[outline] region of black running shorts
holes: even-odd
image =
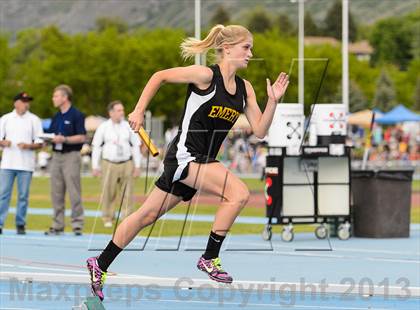
[[[186,185],[179,181],[186,178],[188,175],[189,162],[183,170],[180,178],[178,181],[172,182],[175,173],[178,167],[178,163],[164,163],[164,171],[155,183],[158,188],[168,193],[170,193],[176,196],[182,197],[182,201],[187,201],[191,200],[197,191],[197,190]]]

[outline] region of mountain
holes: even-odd
[[[96,19],[100,17],[118,17],[126,22],[130,28],[143,27],[180,27],[192,32],[194,24],[194,0],[0,0],[0,30],[14,34],[23,28],[31,28],[42,27],[53,24],[57,26],[64,31],[70,33],[85,32],[94,28]],[[202,27],[207,29],[211,16],[220,5],[224,6],[231,16],[233,22],[242,23],[248,11],[256,7],[263,7],[274,16],[280,14],[287,14],[296,25],[297,23],[297,3],[293,3],[289,0],[201,0],[202,6]],[[391,16],[400,16],[408,13],[420,7],[420,0],[350,0],[350,9],[358,23],[370,24],[379,19]],[[319,22],[324,18],[327,10],[333,4],[334,0],[306,0],[305,9],[310,12],[315,20]]]

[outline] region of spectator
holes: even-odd
[[[82,234],[84,219],[83,214],[84,212],[81,200],[81,188],[80,181],[81,159],[80,151],[86,138],[86,132],[84,124],[84,115],[72,105],[72,89],[66,85],[59,85],[54,90],[52,100],[55,107],[59,109],[52,119],[48,132],[56,134],[52,140],[53,144],[53,153],[51,163],[50,175],[51,181],[51,196],[53,207],[53,222],[51,227],[44,233],[47,235],[58,235],[64,233],[65,221],[65,192],[68,191],[71,204],[71,223],[73,231],[77,236]]]
[[[112,221],[114,220],[115,212],[113,205],[116,201],[122,201],[122,206],[121,217],[125,217],[132,213],[133,209],[132,194],[133,196],[133,178],[138,177],[140,172],[140,142],[139,138],[130,127],[127,121],[124,120],[124,105],[119,101],[113,101],[108,106],[108,111],[110,119],[100,125],[94,135],[92,143],[92,171],[94,176],[98,176],[102,175],[102,193],[101,197],[102,211],[102,219],[106,228],[112,227]],[[122,199],[115,199],[118,197]]]
[[[6,219],[13,189],[13,184],[16,177],[17,179],[18,196],[17,199],[17,207],[15,221],[18,234],[25,234],[26,218],[28,203],[29,190],[33,172],[35,167],[35,154],[34,150],[42,147],[42,140],[38,137],[43,134],[41,120],[35,115],[29,112],[30,102],[34,99],[23,91],[14,97],[14,111],[5,115],[0,120],[0,146],[4,148],[0,167],[0,235]]]
[[[165,148],[167,148],[172,140],[177,135],[179,130],[178,126],[173,126],[175,127],[169,128],[167,129],[165,133]]]

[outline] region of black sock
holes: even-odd
[[[114,260],[119,254],[123,249],[120,248],[111,240],[107,246],[99,256],[97,259],[98,264],[101,270],[106,272],[108,268]]]
[[[219,255],[220,249],[224,239],[225,239],[225,236],[222,236],[217,234],[212,231],[211,231],[207,245],[207,247],[205,253],[203,254],[203,258],[207,260],[210,259],[217,258]]]

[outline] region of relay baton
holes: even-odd
[[[140,137],[143,142],[147,147],[152,156],[155,157],[159,155],[159,152],[157,148],[143,127],[140,127],[139,131],[138,129],[138,133]]]

